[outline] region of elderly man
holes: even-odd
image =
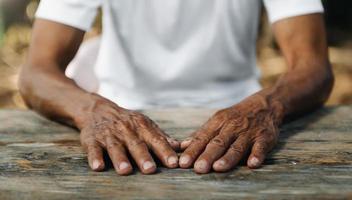
[[[142,173],[149,174],[156,172],[156,165],[149,151],[153,152],[166,168],[194,168],[196,173],[221,172],[228,171],[236,166],[241,159],[246,159],[248,167],[253,168],[261,167],[266,155],[274,146],[278,138],[278,128],[286,116],[308,112],[322,105],[330,93],[333,83],[333,77],[328,57],[325,30],[322,14],[323,10],[320,0],[263,0],[278,44],[286,60],[288,68],[273,87],[261,89],[258,83],[258,71],[256,67],[256,53],[255,49],[259,17],[262,1],[258,0],[77,0],[42,0],[37,11],[28,58],[21,72],[19,83],[20,91],[29,107],[54,120],[75,126],[80,130],[81,143],[87,152],[89,165],[95,171],[103,170],[105,166],[103,155],[104,149],[108,154],[117,173],[123,175],[130,174],[133,170],[129,156],[133,159]],[[150,119],[135,110],[159,107],[208,107],[220,109],[187,140],[179,142],[167,135]],[[74,57],[82,41],[85,32],[90,28],[99,7],[103,9],[103,29],[100,44],[96,51],[94,62],[82,61],[87,70],[94,68],[94,77],[71,79],[65,75],[65,70]],[[82,80],[89,83],[95,80],[98,85],[85,88]],[[184,150],[179,159],[176,153],[178,149]]]

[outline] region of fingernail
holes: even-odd
[[[94,170],[98,169],[100,166],[100,161],[96,160],[94,160],[92,166]]]
[[[154,167],[154,164],[152,163],[153,162],[147,161],[143,163],[143,168],[146,170],[150,169],[150,168]]]
[[[196,162],[194,167],[198,169],[203,171],[208,169],[208,164],[205,160],[201,160]]]
[[[178,160],[177,157],[173,156],[170,156],[168,159],[168,163],[169,165],[173,165],[177,164]]]
[[[119,169],[122,170],[127,169],[129,166],[130,165],[126,162],[122,162],[119,166]]]
[[[189,164],[188,163],[190,160],[190,156],[188,155],[183,155],[185,156],[181,156],[180,160],[180,164],[183,165]]]
[[[215,162],[215,165],[222,167],[226,165],[226,162],[223,160],[219,160]]]
[[[254,157],[250,159],[248,164],[251,166],[258,166],[260,164],[258,158]]]

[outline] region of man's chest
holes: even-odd
[[[166,1],[162,0],[121,0],[117,1],[109,0],[105,0],[105,8],[110,12],[110,17],[115,18],[112,20],[123,36],[134,37],[139,37],[139,34],[143,34],[146,37],[150,36],[162,41],[166,42],[171,40],[180,42],[188,39],[196,34],[213,32],[218,33],[229,33],[236,37],[243,37],[254,31],[257,27],[261,3],[261,0],[170,0]]]

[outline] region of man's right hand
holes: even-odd
[[[83,39],[84,31],[78,29],[73,27],[48,20],[42,19],[36,19],[33,30],[31,43],[28,58],[22,68],[19,78],[19,86],[20,92],[28,107],[49,118],[55,120],[68,124],[77,126],[81,131],[81,142],[88,154],[88,159],[90,167],[96,171],[104,170],[105,166],[103,154],[105,148],[118,174],[125,175],[132,173],[133,168],[129,159],[129,155],[135,161],[142,173],[147,174],[153,173],[156,169],[156,165],[149,151],[150,150],[157,156],[166,167],[175,168],[178,166],[178,159],[175,150],[179,148],[180,143],[166,135],[154,122],[147,117],[139,113],[121,108],[112,102],[100,96],[88,93],[77,86],[74,81],[65,76],[64,71],[69,63],[75,55]]]
[[[109,156],[117,173],[121,175],[129,175],[133,170],[128,154],[133,159],[142,173],[149,174],[156,172],[156,165],[149,151],[149,149],[157,156],[164,166],[170,168],[174,168],[178,167],[178,158],[176,152],[180,145],[179,142],[165,134],[153,121],[146,116],[140,113],[122,108],[110,101],[96,95],[92,95],[95,100],[93,104],[87,110],[86,114],[76,121],[78,126],[81,131],[80,137],[81,143],[88,155],[88,161],[91,168],[95,171],[100,171],[104,169],[105,165],[103,157],[103,150],[105,149]]]

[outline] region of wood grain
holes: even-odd
[[[352,106],[324,108],[300,119],[286,124],[281,128],[280,139],[276,148],[270,155],[261,169],[251,170],[242,165],[227,173],[212,173],[205,175],[195,175],[192,170],[159,168],[159,172],[154,175],[142,175],[138,172],[130,176],[118,176],[111,168],[99,173],[90,171],[88,167],[86,157],[80,146],[78,132],[73,129],[45,119],[30,111],[20,110],[0,110],[0,199],[153,199],[291,199],[352,199]],[[190,109],[165,109],[144,112],[153,119],[167,132],[179,139],[183,139],[205,121],[214,112],[210,110]]]

